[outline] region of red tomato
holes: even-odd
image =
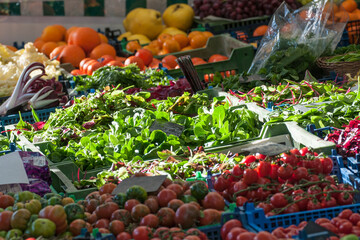
[[[287,164],[282,164],[277,171],[278,177],[284,180],[285,180],[289,179],[292,175],[293,173],[293,169],[291,165]]]
[[[257,184],[262,185],[266,184],[271,183],[271,180],[269,178],[259,177],[257,183]]]
[[[331,158],[320,158],[321,164],[322,164],[323,174],[325,174],[326,175],[331,173],[333,169],[333,162]]]
[[[297,149],[292,149],[291,148],[290,153],[296,156],[300,156],[301,154],[299,150]]]
[[[269,213],[273,208],[272,209],[272,205],[264,202],[260,202],[257,206],[257,208],[261,208],[263,209],[265,214]]]
[[[288,203],[287,199],[286,199],[284,194],[282,193],[277,193],[273,195],[270,200],[271,203],[274,207],[279,208],[285,207]]]
[[[260,161],[258,165],[258,175],[261,177],[268,177],[270,175],[271,171],[271,163],[269,162],[264,161]]]
[[[230,231],[232,229],[236,227],[242,228],[242,224],[239,220],[233,219],[228,221],[221,227],[221,235],[222,239],[226,239],[225,238]]]
[[[225,188],[226,190],[229,184],[230,184],[228,179],[227,179],[223,176],[218,177],[215,181],[214,185],[214,189],[219,192],[221,192],[225,190]]]
[[[256,236],[258,234],[250,232],[244,232],[246,233],[241,233],[241,234],[237,236],[236,240],[253,240]]]
[[[132,236],[134,240],[148,240],[150,239],[151,229],[149,227],[143,226],[142,226],[135,228],[133,231]]]
[[[301,155],[301,156],[305,156],[307,153],[311,154],[311,153],[307,147],[302,148],[300,151],[299,151]]]
[[[240,227],[235,227],[233,228],[228,232],[226,236],[226,240],[236,240],[237,236],[241,234],[241,233],[248,232],[248,231]]]
[[[323,223],[331,223],[329,219],[325,218],[319,218],[315,220],[315,223],[319,225],[321,225]]]
[[[314,199],[310,199],[312,200],[309,200],[307,206],[307,210],[313,210],[320,209],[322,208],[321,204],[318,200]]]
[[[313,161],[313,167],[315,174],[322,174],[323,172],[323,166],[319,158],[315,158]]]
[[[299,208],[298,204],[293,204],[287,207],[286,208],[284,211],[284,213],[289,214],[287,213],[292,213],[299,212],[300,209]]]
[[[233,169],[232,168],[232,173],[238,180],[239,178],[237,177],[241,177],[243,175],[244,171],[239,165],[235,165]]]
[[[290,164],[292,166],[296,166],[298,162],[297,162],[298,160],[296,156],[291,154],[283,153],[280,156],[282,161],[285,163]]]
[[[256,153],[255,156],[256,159],[259,160],[265,160],[266,157],[267,156],[259,153]]]
[[[340,233],[349,234],[352,232],[352,228],[353,226],[351,222],[349,221],[347,221],[343,223],[339,226],[339,231]]]
[[[209,192],[205,197],[203,201],[202,202],[203,207],[207,209],[215,209],[220,211],[224,210],[225,206],[224,198],[218,193],[216,192]]]
[[[210,63],[215,62],[228,60],[228,57],[227,57],[223,55],[217,54],[215,54],[211,56],[208,61]]]
[[[246,165],[246,166],[250,166],[251,163],[256,161],[256,157],[252,155],[250,155],[246,156],[243,160],[243,163],[247,164]]]
[[[124,209],[130,212],[131,212],[133,207],[141,203],[137,200],[135,199],[129,199],[131,200],[127,200],[124,205]]]
[[[142,218],[141,217],[140,226],[147,226],[151,228],[157,228],[159,224],[159,218],[155,215],[153,214],[149,214],[147,215]]]
[[[109,227],[110,221],[107,219],[100,219],[96,221],[95,226],[97,228],[104,228],[108,229]]]
[[[124,64],[121,62],[116,60],[112,60],[112,61],[106,63],[106,66],[115,66],[124,67]]]
[[[277,238],[275,236],[268,232],[264,231],[260,232],[259,232],[254,239],[255,240],[277,240]]]
[[[339,190],[336,185],[332,184],[330,185],[329,185],[325,187],[324,187],[323,191],[325,196],[328,196],[329,195],[337,199],[337,197],[339,194],[340,193],[335,193],[332,191],[337,191]],[[330,193],[327,193],[328,192]]]
[[[110,222],[109,227],[110,232],[116,236],[117,236],[119,233],[124,232],[125,228],[124,223],[122,221],[116,220],[114,220]]]
[[[326,208],[333,207],[337,206],[337,202],[335,198],[333,197],[327,198],[329,197],[325,197],[321,200],[321,204],[322,208]]]
[[[357,225],[360,220],[360,214],[358,213],[353,213],[349,218],[349,219],[352,223],[353,225]]]
[[[308,170],[304,167],[300,167],[296,168],[293,172],[293,175],[292,176],[294,180],[299,181],[303,179],[307,179],[308,175]]]
[[[337,226],[336,228],[333,224],[329,223],[323,223],[319,225],[321,226],[332,232],[336,234],[339,232]]]
[[[268,190],[265,190],[261,187],[259,187],[256,191],[256,199],[259,200],[263,200],[267,199],[267,197],[272,193]]]
[[[135,64],[134,63],[138,66],[140,70],[144,70],[145,69],[145,65],[142,59],[138,57],[134,56],[130,56],[130,57],[126,59],[124,65],[127,66],[131,64]]]
[[[92,75],[94,71],[95,71],[101,67],[103,66],[103,64],[99,62],[95,61],[96,62],[90,62],[87,66],[87,67],[86,71],[87,75]]]
[[[275,180],[279,179],[278,178],[278,174],[277,172],[280,166],[276,164],[272,164],[271,166],[271,170],[270,177]]]
[[[152,62],[153,56],[151,52],[152,51],[150,51],[146,49],[139,49],[135,54],[136,57],[138,57],[142,59],[145,65],[146,66],[147,66]]]
[[[236,194],[236,196],[245,196],[247,195],[247,191],[243,191],[248,188],[248,185],[243,181],[238,181],[240,182],[236,182],[233,188],[234,194]]]
[[[306,196],[302,196],[298,195],[294,197],[294,201],[296,201],[300,211],[305,211],[307,209],[308,199]]]
[[[159,192],[157,196],[160,207],[166,207],[170,201],[177,198],[177,194],[173,191],[169,189],[163,189],[163,190]]]
[[[249,185],[257,182],[258,178],[259,177],[257,172],[253,169],[246,169],[244,172],[244,174],[243,179],[245,183]]]
[[[75,69],[70,72],[71,74],[72,75],[74,76],[81,75],[84,73],[82,71],[78,69]]]
[[[353,203],[353,197],[350,193],[346,192],[341,192],[338,197],[337,199],[337,203],[340,205],[348,205]]]
[[[314,197],[315,197],[319,200],[322,196],[322,190],[319,186],[315,185],[311,186],[310,186],[307,191],[308,194],[313,196]]]
[[[242,196],[238,196],[237,198],[236,196],[236,206],[237,206],[239,207],[244,205],[248,200],[246,197]]]

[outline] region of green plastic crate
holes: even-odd
[[[259,144],[266,141],[278,143],[283,144],[290,147],[299,149],[303,147],[307,147],[319,153],[324,153],[331,156],[331,150],[335,148],[336,145],[332,142],[326,141],[310,133],[298,125],[294,122],[284,122],[280,123],[266,124],[263,128],[259,138],[246,140],[236,143],[225,146],[214,147],[212,148],[207,148],[206,151],[211,152],[225,152],[223,153],[232,152],[237,153],[242,151],[245,145],[249,145],[255,142],[252,141],[260,141],[254,143]]]
[[[227,34],[223,34],[225,35],[220,35],[209,38],[209,39],[205,48],[196,49],[192,50],[175,53],[170,54],[178,57],[188,55],[192,57],[200,57],[207,60],[214,54],[220,54],[229,57],[229,59],[225,61],[204,64],[195,66],[195,68],[198,74],[200,79],[203,80],[210,74],[214,74],[217,72],[224,73],[228,71],[232,71],[232,74],[236,73],[240,73],[248,70],[251,64],[254,57],[254,50],[252,45],[245,43],[233,38]],[[178,77],[183,76],[181,69],[173,69],[168,72],[170,76],[174,77]],[[161,56],[156,56],[156,58],[162,58],[167,55],[163,55]]]

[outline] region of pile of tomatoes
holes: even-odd
[[[226,171],[214,181],[214,189],[229,201],[236,202],[237,206],[243,206],[245,202],[256,202],[257,207],[263,208],[266,216],[332,207],[340,205],[345,205],[352,204],[354,191],[351,186],[343,184],[337,184],[334,177],[330,176],[333,168],[333,163],[331,159],[311,151],[305,147],[300,150],[296,149],[292,149],[289,153],[283,153],[274,157],[267,157],[261,154],[251,155],[244,158],[241,164],[237,165],[230,171]]]
[[[339,237],[343,237],[348,235],[353,234],[360,237],[360,213],[354,213],[349,209],[345,209],[336,217],[332,219],[322,218],[315,219],[315,223],[325,228],[329,231],[339,236]],[[299,235],[299,231],[303,230],[307,223],[306,221],[302,221],[298,226],[292,225],[286,228],[280,227],[276,228],[272,233],[275,237],[280,238],[286,238]],[[338,240],[338,237],[331,237],[331,240]]]
[[[85,208],[86,220],[79,219],[77,224],[80,226],[87,226],[89,230],[94,227],[99,229],[101,233],[112,233],[119,239],[133,239],[137,240],[156,239],[176,239],[203,240],[208,239],[206,235],[194,227],[205,226],[220,223],[221,215],[224,210],[225,206],[224,198],[217,192],[209,192],[205,182],[199,181],[195,182],[175,183],[167,179],[157,193],[152,195],[147,195],[146,191],[140,186],[134,186],[128,189],[126,193],[120,193],[114,196],[110,195],[117,185],[112,183],[108,183],[103,186],[96,192],[90,194],[82,201],[77,202]],[[80,228],[73,234],[80,233]],[[186,232],[182,229],[188,229]]]

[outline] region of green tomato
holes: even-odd
[[[197,182],[193,184],[192,184],[190,188],[191,194],[193,196],[198,200],[202,200],[208,193],[208,189],[205,183],[203,182]]]
[[[126,191],[126,198],[129,199],[136,199],[142,203],[147,199],[147,193],[143,187],[136,185],[135,185],[131,187]]]
[[[126,194],[122,193],[117,194],[115,197],[114,195],[113,201],[118,204],[120,208],[124,208],[124,205],[127,200]]]
[[[76,203],[70,203],[72,204],[67,204],[64,208],[65,212],[67,216],[67,220],[69,224],[70,223],[75,220],[78,219],[84,219],[85,217],[85,215],[83,207]]]
[[[44,219],[38,218],[40,219],[36,219],[32,224],[31,229],[31,233],[35,236],[33,237],[38,237],[43,236],[41,237],[49,238],[55,235],[56,226],[55,223],[50,220],[46,219]]]
[[[8,211],[12,211],[13,213],[13,207],[11,206],[8,207],[4,210]]]
[[[7,232],[5,239],[7,240],[10,239],[8,240],[12,239],[10,240],[22,239],[22,235],[23,235],[22,231],[18,229],[11,229],[11,230]]]
[[[62,199],[55,196],[53,198],[52,196],[49,200],[48,198],[48,205],[52,205],[53,206],[58,205],[62,205],[61,200]]]
[[[1,237],[5,238],[7,233],[6,231],[0,231],[0,237]]]
[[[356,235],[352,234],[345,236],[340,239],[341,240],[359,240],[359,239]]]
[[[24,191],[22,192],[16,193],[14,196],[15,202],[24,202],[30,200],[34,198],[34,194],[29,191]]]

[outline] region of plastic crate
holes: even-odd
[[[9,146],[9,150],[0,151],[0,156],[13,152],[15,152],[17,150],[16,145],[15,143],[10,143]]]
[[[219,36],[210,37],[205,48],[203,48],[192,50],[174,53],[170,54],[178,57],[188,55],[193,58],[194,57],[199,57],[205,59],[209,59],[211,55],[216,54],[220,54],[229,57],[229,59],[225,61],[204,64],[195,66],[198,75],[201,80],[211,79],[211,74],[218,72],[222,73],[222,75],[229,74],[233,75],[248,70],[254,57],[254,51],[252,45],[244,43],[233,38],[228,35],[217,35]],[[175,69],[169,70],[169,74],[173,77],[179,77],[183,76],[181,69]],[[167,55],[163,55],[161,56],[156,56],[156,58],[162,58]]]
[[[342,37],[338,45],[338,47],[347,46],[351,44],[360,44],[360,20],[355,20],[353,21],[349,21],[346,26],[343,33]]]
[[[354,157],[347,157],[346,166],[352,173],[358,177],[360,177],[360,154],[356,154],[356,156]]]
[[[20,120],[20,115],[18,114],[12,114],[2,117],[0,117],[0,121],[2,122],[3,126],[11,125],[13,124],[17,124]],[[46,109],[36,110],[36,113],[40,120],[41,121],[45,121],[49,118],[50,114],[51,113],[56,111],[54,110],[58,108],[50,108]],[[31,124],[35,122],[31,111],[27,112],[25,112],[21,113],[21,118],[25,121],[31,123]]]
[[[360,190],[360,178],[354,175],[349,169],[345,168],[341,168],[340,170],[342,177],[342,183],[351,185],[355,190]],[[355,193],[354,195],[354,199],[356,203],[360,203],[360,193]]]
[[[327,208],[309,211],[306,211],[288,214],[278,215],[266,217],[264,212],[262,208],[255,208],[254,203],[246,203],[243,209],[246,220],[249,226],[257,231],[267,231],[271,232],[278,227],[283,227],[285,228],[291,225],[297,225],[303,221],[314,221],[319,218],[324,218],[331,219],[337,216],[342,210],[349,209],[355,212],[359,212],[360,208],[360,204],[356,204],[340,206],[331,208]]]
[[[93,229],[92,233],[90,234],[86,228],[82,228],[84,229],[81,229],[81,234],[73,238],[74,240],[78,239],[76,240],[115,240],[116,238],[113,234],[109,233],[110,234],[103,234],[99,232],[97,228]]]

